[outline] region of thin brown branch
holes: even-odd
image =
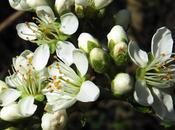
[[[22,11],[17,11],[11,15],[5,19],[5,20],[0,23],[0,32],[1,32],[9,26],[18,18],[25,13]]]

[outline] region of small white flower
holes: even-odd
[[[9,0],[10,6],[13,8],[17,10],[21,10],[26,11],[35,10],[36,8],[36,7],[40,6],[47,5],[47,1],[45,0]]]
[[[43,115],[41,120],[42,120],[41,126],[43,130],[63,130],[66,124],[67,120],[68,116],[67,118],[67,114],[66,110],[59,110],[61,111],[57,111],[53,113],[46,113]]]
[[[152,106],[152,107],[160,118],[163,119],[171,120],[175,120],[175,114],[173,104],[173,100],[169,91],[168,90],[173,86],[175,79],[174,70],[175,72],[174,63],[174,57],[171,57],[172,54],[173,42],[172,36],[170,30],[165,27],[162,27],[157,30],[152,39],[151,48],[151,53],[148,59],[148,57],[147,53],[140,49],[136,43],[132,42],[129,45],[128,50],[130,57],[135,64],[139,66],[136,75],[137,80],[135,85],[135,89],[134,96],[135,100],[142,105],[147,106]]]
[[[56,111],[61,109],[65,109],[73,105],[76,101],[89,102],[95,101],[98,98],[99,94],[99,88],[92,82],[88,80],[85,80],[85,74],[87,73],[88,67],[88,61],[86,56],[82,51],[75,48],[72,43],[68,42],[63,42],[59,41],[57,45],[57,56],[63,61],[59,61],[52,64],[49,68],[49,72],[52,80],[51,81],[48,87],[45,91],[45,94],[47,98],[47,102],[46,109],[48,111]],[[78,74],[69,66],[74,63],[79,72]]]
[[[118,73],[114,79],[111,84],[112,90],[112,92],[116,95],[122,95],[128,92],[132,89],[132,80],[129,74],[125,73],[119,73],[119,75]]]
[[[20,38],[36,43],[39,45],[45,43],[47,43],[51,48],[52,44],[56,44],[57,41],[62,40],[63,40],[69,36],[67,35],[71,35],[77,31],[79,25],[78,18],[72,13],[67,13],[61,16],[60,19],[61,22],[59,23],[56,18],[53,11],[52,10],[49,6],[40,6],[36,8],[36,13],[38,17],[39,18],[35,18],[38,22],[39,23],[38,25],[32,22],[21,23],[16,26],[17,32]]]
[[[3,89],[0,95],[1,106],[3,107],[1,111],[1,117],[2,119],[10,121],[15,119],[16,118],[28,117],[32,115],[35,111],[37,107],[34,103],[34,99],[41,100],[43,99],[42,89],[46,86],[45,82],[48,77],[48,72],[46,68],[45,67],[50,55],[49,48],[46,43],[45,45],[40,46],[36,49],[34,53],[28,50],[24,51],[21,55],[15,58],[13,58],[13,68],[12,68],[14,73],[6,78],[6,82],[10,87]],[[5,114],[7,110],[8,113],[12,115],[9,115]],[[11,111],[16,111],[16,113],[11,113]],[[19,99],[18,103],[14,102]]]

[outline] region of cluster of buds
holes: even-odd
[[[99,41],[90,34],[88,33],[81,33],[78,39],[78,45],[80,49],[81,49],[89,55],[89,60],[92,68],[98,73],[105,73],[108,69],[110,61],[109,55],[105,51],[100,45]]]
[[[115,26],[114,26],[108,34],[107,36],[108,40],[108,46],[110,53],[111,56],[115,62],[116,65],[121,66],[126,64],[127,62],[128,56],[127,49],[128,51],[127,46],[128,39],[125,31],[122,26],[118,25],[117,25]]]

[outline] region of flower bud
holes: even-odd
[[[131,78],[129,74],[125,73],[120,73],[118,74],[117,74],[111,84],[111,88],[114,95],[119,96],[125,94],[131,90],[132,88],[133,83]]]
[[[99,44],[97,40],[98,39],[96,39],[91,35],[88,33],[81,33],[79,37],[78,38],[78,47],[87,53],[91,53],[90,52],[93,48],[97,48],[101,46]]]
[[[65,11],[66,12],[70,10],[72,5],[74,4],[74,1],[72,0],[56,0],[55,3],[55,8],[58,13],[61,14]]]
[[[77,15],[79,18],[83,18],[84,16],[84,9],[82,5],[75,4],[75,11]]]
[[[115,45],[116,44],[119,42],[124,41],[122,42],[127,42],[128,41],[126,33],[123,28],[123,27],[119,25],[115,25],[117,26],[114,26],[108,34],[107,36],[108,42],[108,48],[111,50]]]
[[[121,10],[114,16],[115,20],[115,24],[117,25],[121,25],[125,30],[127,30],[129,25],[131,21],[131,14],[128,10],[124,9],[122,10]]]
[[[103,49],[99,48],[95,48],[90,51],[90,55],[89,55],[91,67],[97,72],[99,73],[103,73],[108,69],[109,65],[109,57],[107,53],[106,52],[105,53]]]
[[[43,130],[63,130],[64,127],[67,121],[67,114],[65,110],[61,110],[53,113],[45,113],[42,118],[42,121],[41,126]]]
[[[110,54],[113,59],[115,63],[115,64],[120,66],[126,64],[128,60],[128,50],[127,52],[128,48],[127,50],[127,44],[124,42],[118,42],[113,48],[110,52]]]

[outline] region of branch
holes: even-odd
[[[24,14],[24,12],[22,11],[17,11],[11,15],[4,20],[4,21],[0,23],[0,32],[1,32],[9,26],[18,18]]]

